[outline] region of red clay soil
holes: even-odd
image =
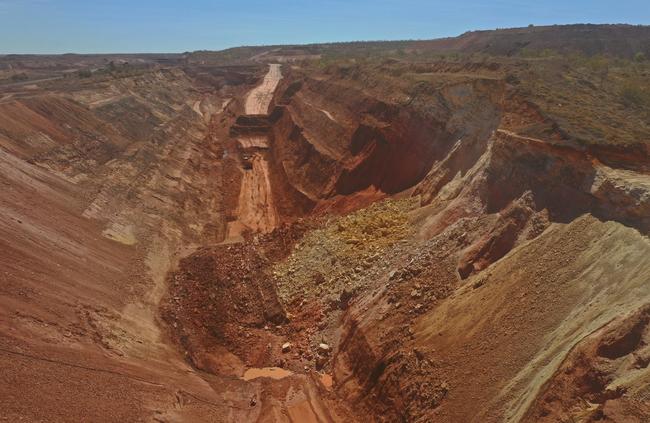
[[[510,58],[497,63],[450,62],[405,64],[399,61],[314,68],[310,62],[281,66],[269,68],[265,65],[217,66],[193,57],[165,68],[152,65],[121,74],[74,75],[28,87],[11,85],[0,90],[0,380],[0,417],[9,421],[308,422],[387,422],[648,421],[649,377],[650,182],[643,157],[635,158],[618,146],[584,147],[569,139],[563,121],[555,121],[518,88],[527,65]],[[282,59],[279,50],[253,51],[255,60]],[[474,49],[484,38],[470,33],[456,40]]]
[[[190,360],[199,369],[219,373],[219,351],[227,350],[236,355],[246,367],[275,367],[281,355],[280,346],[291,338],[300,320],[292,318],[289,326],[285,310],[278,300],[272,275],[268,272],[273,263],[284,258],[309,226],[305,224],[280,227],[268,235],[247,235],[244,243],[226,244],[201,249],[180,262],[178,270],[169,276],[169,292],[161,307],[164,319],[173,329],[173,335],[189,355]]]

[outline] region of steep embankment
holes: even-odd
[[[251,395],[244,390],[228,397],[214,389],[185,363],[183,357],[169,344],[157,321],[158,303],[165,290],[165,276],[178,258],[194,245],[225,237],[224,188],[220,148],[206,121],[201,104],[221,103],[248,90],[226,85],[219,90],[197,84],[181,70],[146,71],[130,77],[95,77],[84,80],[65,80],[24,91],[13,90],[0,105],[1,180],[4,187],[1,203],[2,285],[0,320],[2,415],[12,420],[47,421],[132,421],[150,419],[245,420]]]

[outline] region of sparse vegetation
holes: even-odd
[[[25,81],[29,79],[28,75],[24,72],[20,72],[22,73],[17,73],[12,75],[11,78],[12,81],[16,82]]]
[[[516,81],[517,93],[535,104],[548,120],[545,124],[536,124],[525,129],[530,136],[543,138],[554,132],[572,141],[585,145],[630,144],[647,142],[647,134],[650,130],[650,62],[599,54],[591,55],[577,53],[565,54],[548,48],[538,51],[525,49],[516,57],[490,56],[479,53],[431,53],[413,48],[403,48],[401,57],[397,56],[398,50],[393,49],[374,57],[346,57],[328,53],[317,59],[302,61],[301,66],[308,72],[318,72],[333,78],[347,80],[389,100],[407,102],[416,106],[434,100],[436,91],[444,86],[477,79],[500,79]]]
[[[81,78],[90,78],[92,75],[92,71],[89,69],[82,69],[77,72],[77,75]]]
[[[524,46],[519,52],[519,56],[526,58],[546,58],[558,55],[559,53],[554,50],[549,48],[545,48],[540,50],[525,48]]]
[[[620,92],[621,97],[623,102],[626,106],[637,107],[650,107],[650,90],[644,87],[640,84],[636,82],[629,81],[625,82]]]

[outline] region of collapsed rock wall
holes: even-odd
[[[413,187],[422,181],[435,165],[450,155],[456,143],[462,140],[463,150],[477,150],[473,156],[480,155],[481,147],[476,147],[477,140],[484,140],[496,126],[500,112],[497,102],[503,88],[501,84],[482,81],[449,87],[441,92],[437,104],[428,106],[428,110],[385,102],[372,97],[361,91],[334,81],[326,81],[290,75],[281,86],[276,98],[276,108],[272,115],[273,153],[275,162],[281,163],[289,183],[312,200],[324,203],[342,197],[355,198],[355,194],[370,190],[378,193],[372,200],[384,195],[393,195]],[[455,157],[470,164],[471,158],[460,152]]]

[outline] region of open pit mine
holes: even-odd
[[[238,422],[278,423],[381,422],[649,422],[650,410],[650,60],[650,27],[577,25],[474,32],[445,40],[257,47],[168,55],[0,56],[0,420],[10,422]]]

